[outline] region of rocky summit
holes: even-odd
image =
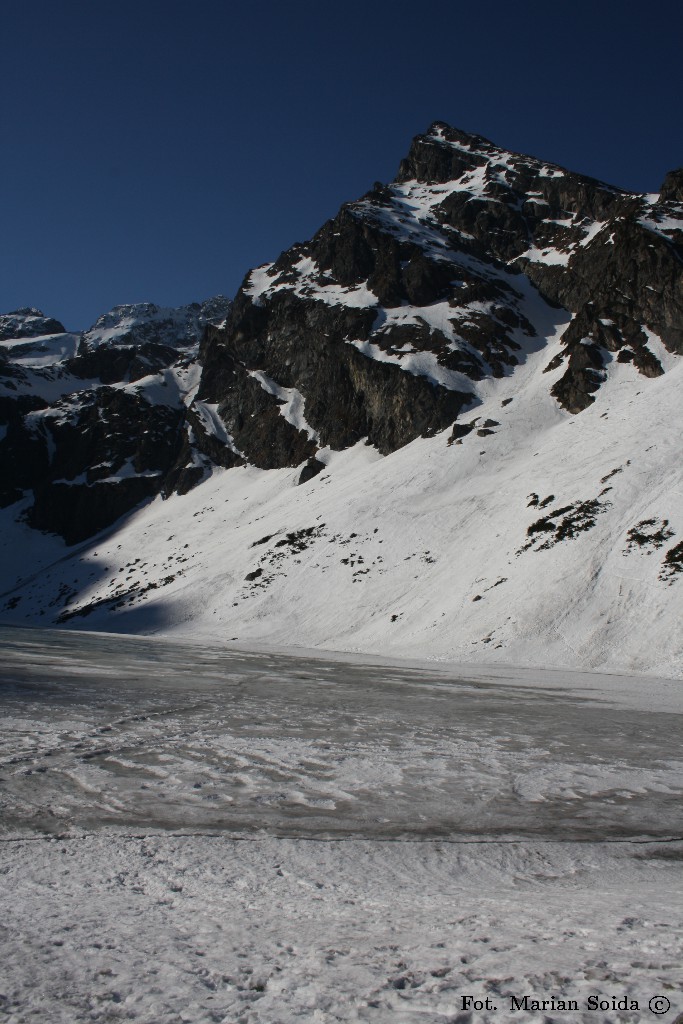
[[[672,621],[682,611],[683,519],[680,455],[683,334],[683,169],[670,172],[657,195],[634,194],[437,122],[415,139],[394,180],[347,204],[310,239],[247,274],[237,295],[171,310],[148,304],[117,307],[79,335],[31,308],[0,316],[0,483],[7,571],[0,607],[7,618],[121,630],[200,630],[222,638],[292,642],[463,658],[532,659],[545,650],[558,663],[680,670],[683,650]]]

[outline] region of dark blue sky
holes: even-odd
[[[391,180],[413,137],[438,118],[503,144],[635,190],[656,191],[666,171],[683,163],[680,78],[683,7],[678,0],[635,5],[619,0],[575,0],[571,3],[434,0],[325,3],[300,0],[236,3],[231,0],[4,0],[0,98],[2,229],[0,311],[33,304],[80,330],[116,303],[148,300],[173,306],[219,293],[234,294],[245,272],[313,233],[345,201],[364,193],[375,180]]]

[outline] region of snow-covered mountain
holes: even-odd
[[[0,608],[4,619],[123,631],[163,630],[252,643],[257,641],[459,659],[616,668],[679,675],[683,667],[683,484],[680,455],[683,334],[683,170],[668,175],[659,195],[635,195],[437,123],[415,140],[394,181],[345,206],[312,239],[248,274],[236,298],[170,311],[149,305],[118,307],[78,338],[30,309],[0,319],[0,398],[4,585]]]

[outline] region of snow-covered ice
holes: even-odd
[[[411,1022],[543,1020],[534,1010],[511,1010],[510,997],[578,1002],[579,1010],[544,1017],[581,1023],[649,1020],[648,1000],[662,994],[672,1003],[668,1021],[683,1009],[680,937],[683,920],[680,862],[683,856],[680,694],[677,682],[571,673],[458,667],[372,658],[223,648],[167,640],[4,628],[0,675],[3,721],[0,774],[2,780],[0,1018],[9,1021],[245,1022],[336,1021]],[[587,1009],[589,996],[638,1002],[639,1011]],[[497,1007],[472,1014],[462,1006],[467,994]]]

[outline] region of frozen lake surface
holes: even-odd
[[[646,1020],[648,1000],[662,992],[680,1012],[683,849],[680,684],[500,669],[495,674],[443,666],[212,648],[152,639],[3,628],[0,676],[0,865],[1,869],[0,1020],[193,1022],[362,1021],[434,1022],[509,1019],[509,994],[580,1001],[580,1011],[547,1018],[580,1021],[641,1020],[640,1011],[586,1009],[591,992],[641,1001]],[[461,997],[495,995],[499,1008],[468,1015]],[[515,1010],[515,1020],[543,1020],[543,1014]]]
[[[11,835],[107,827],[141,831],[152,828],[315,837],[409,838],[524,836],[571,839],[671,836],[682,834],[681,716],[669,712],[615,706],[615,702],[544,687],[541,672],[524,683],[485,681],[439,667],[366,664],[271,653],[247,653],[117,636],[3,630],[0,705],[2,712],[2,830]]]

